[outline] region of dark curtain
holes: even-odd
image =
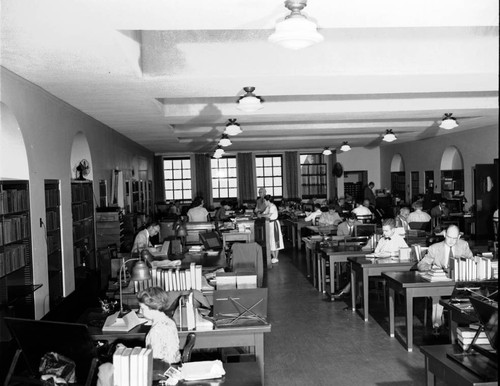
[[[211,178],[211,165],[210,158],[205,154],[194,154],[195,162],[195,170],[196,192],[195,196],[199,196],[203,197],[206,206],[208,207],[212,201]]]
[[[154,163],[153,167],[154,169],[153,173],[154,177],[154,189],[153,187],[154,194],[153,198],[154,202],[165,201],[164,178],[163,156],[154,156]]]
[[[299,165],[299,152],[285,152],[284,167],[284,171],[286,184],[284,192],[284,198],[289,199],[295,199],[299,198],[299,180],[300,176]]]
[[[257,196],[255,170],[253,160],[252,153],[238,153],[236,158],[237,160],[237,167],[239,191],[240,196],[239,198],[241,203],[248,201],[255,201]]]

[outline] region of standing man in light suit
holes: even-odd
[[[448,273],[450,257],[459,257],[472,258],[473,254],[469,247],[469,245],[465,240],[461,240],[459,228],[455,225],[450,225],[445,232],[445,240],[441,242],[433,244],[429,247],[428,252],[424,258],[418,263],[418,269],[421,271],[427,271],[433,268],[441,268]],[[443,307],[439,303],[439,297],[433,297],[433,307],[432,318],[434,334],[438,335],[442,324],[442,317]]]

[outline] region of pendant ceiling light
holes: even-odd
[[[224,153],[224,149],[219,145],[218,144],[217,148],[214,153],[213,157],[216,158],[221,158]]]
[[[222,134],[222,138],[219,140],[218,144],[223,147],[226,147],[231,145],[232,143],[227,134]]]
[[[324,39],[322,35],[317,32],[317,27],[315,23],[308,19],[305,15],[301,14],[301,10],[307,5],[307,0],[286,0],[285,5],[291,12],[286,18],[276,24],[275,31],[268,39],[270,42],[278,44],[286,48],[295,50],[304,48],[323,41]]]
[[[239,124],[237,122],[236,124],[236,119],[228,119],[228,123],[226,124],[226,128],[224,132],[224,134],[230,135],[231,136],[235,136],[241,133],[242,131]]]
[[[397,140],[397,138],[395,134],[393,133],[392,129],[388,129],[385,134],[383,138],[383,141],[388,142],[392,142],[396,140]]]
[[[351,148],[347,141],[344,141],[340,149],[341,151],[346,152],[351,150]]]
[[[439,127],[446,130],[454,129],[454,128],[458,127],[458,123],[456,119],[453,116],[452,118],[452,113],[445,113],[442,121]]]
[[[327,147],[325,147],[322,153],[323,155],[328,156],[332,154],[332,151]]]
[[[263,108],[262,104],[263,100],[262,98],[253,94],[255,87],[244,87],[243,90],[247,93],[240,98],[239,99],[237,108],[242,111],[247,112],[254,112]]]

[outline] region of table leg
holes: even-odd
[[[429,386],[435,386],[435,375],[430,371],[429,366],[429,360],[428,356],[425,356],[425,362],[426,380],[426,385]]]
[[[311,248],[306,245],[306,259],[307,273],[307,277],[310,277],[311,273],[311,266],[310,262],[311,254]]]
[[[296,241],[297,241],[296,245],[297,249],[301,250],[301,230],[298,226],[296,232]]]
[[[352,311],[355,312],[356,310],[356,294],[357,280],[355,269],[354,271],[353,267],[351,263],[351,293],[352,307]]]
[[[255,340],[255,351],[256,359],[259,365],[261,376],[262,385],[264,385],[264,335],[265,334],[261,333],[259,334],[255,334],[254,338]]]
[[[292,247],[294,247],[295,249],[296,243],[296,230],[295,226],[292,225]]]
[[[406,302],[406,318],[407,340],[407,348],[408,352],[412,352],[413,348],[413,296],[412,296],[405,291],[404,290],[404,294]]]
[[[392,339],[395,335],[395,303],[395,293],[394,289],[390,287],[389,290],[389,333]]]
[[[335,272],[335,263],[333,260],[332,256],[329,256],[329,260],[330,268],[329,267],[330,273],[330,295],[333,295],[335,292],[335,276],[334,278]]]
[[[367,270],[363,270],[363,313],[364,321],[366,322],[368,321],[369,301],[368,296],[369,282],[369,278]]]
[[[456,320],[454,320],[453,315],[454,311],[450,311],[448,329],[449,327],[449,331],[451,344],[455,344],[457,339],[457,330],[458,324]]]
[[[322,270],[321,268],[322,284],[322,293],[326,293],[326,260],[327,259],[323,258],[322,254],[318,254],[320,261],[321,259],[321,264]]]
[[[314,253],[312,251],[311,253],[311,257],[313,276],[313,285],[316,289],[319,284],[317,282],[317,272],[318,270],[316,258]]]

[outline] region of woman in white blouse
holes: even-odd
[[[278,210],[276,206],[272,201],[272,197],[269,195],[265,195],[264,200],[266,207],[263,213],[258,216],[261,217],[266,217],[270,219],[269,225],[271,229],[269,233],[270,237],[269,244],[272,257],[271,262],[274,264],[278,263],[278,258],[279,250],[284,249],[284,244],[281,229],[280,223],[278,219]]]

